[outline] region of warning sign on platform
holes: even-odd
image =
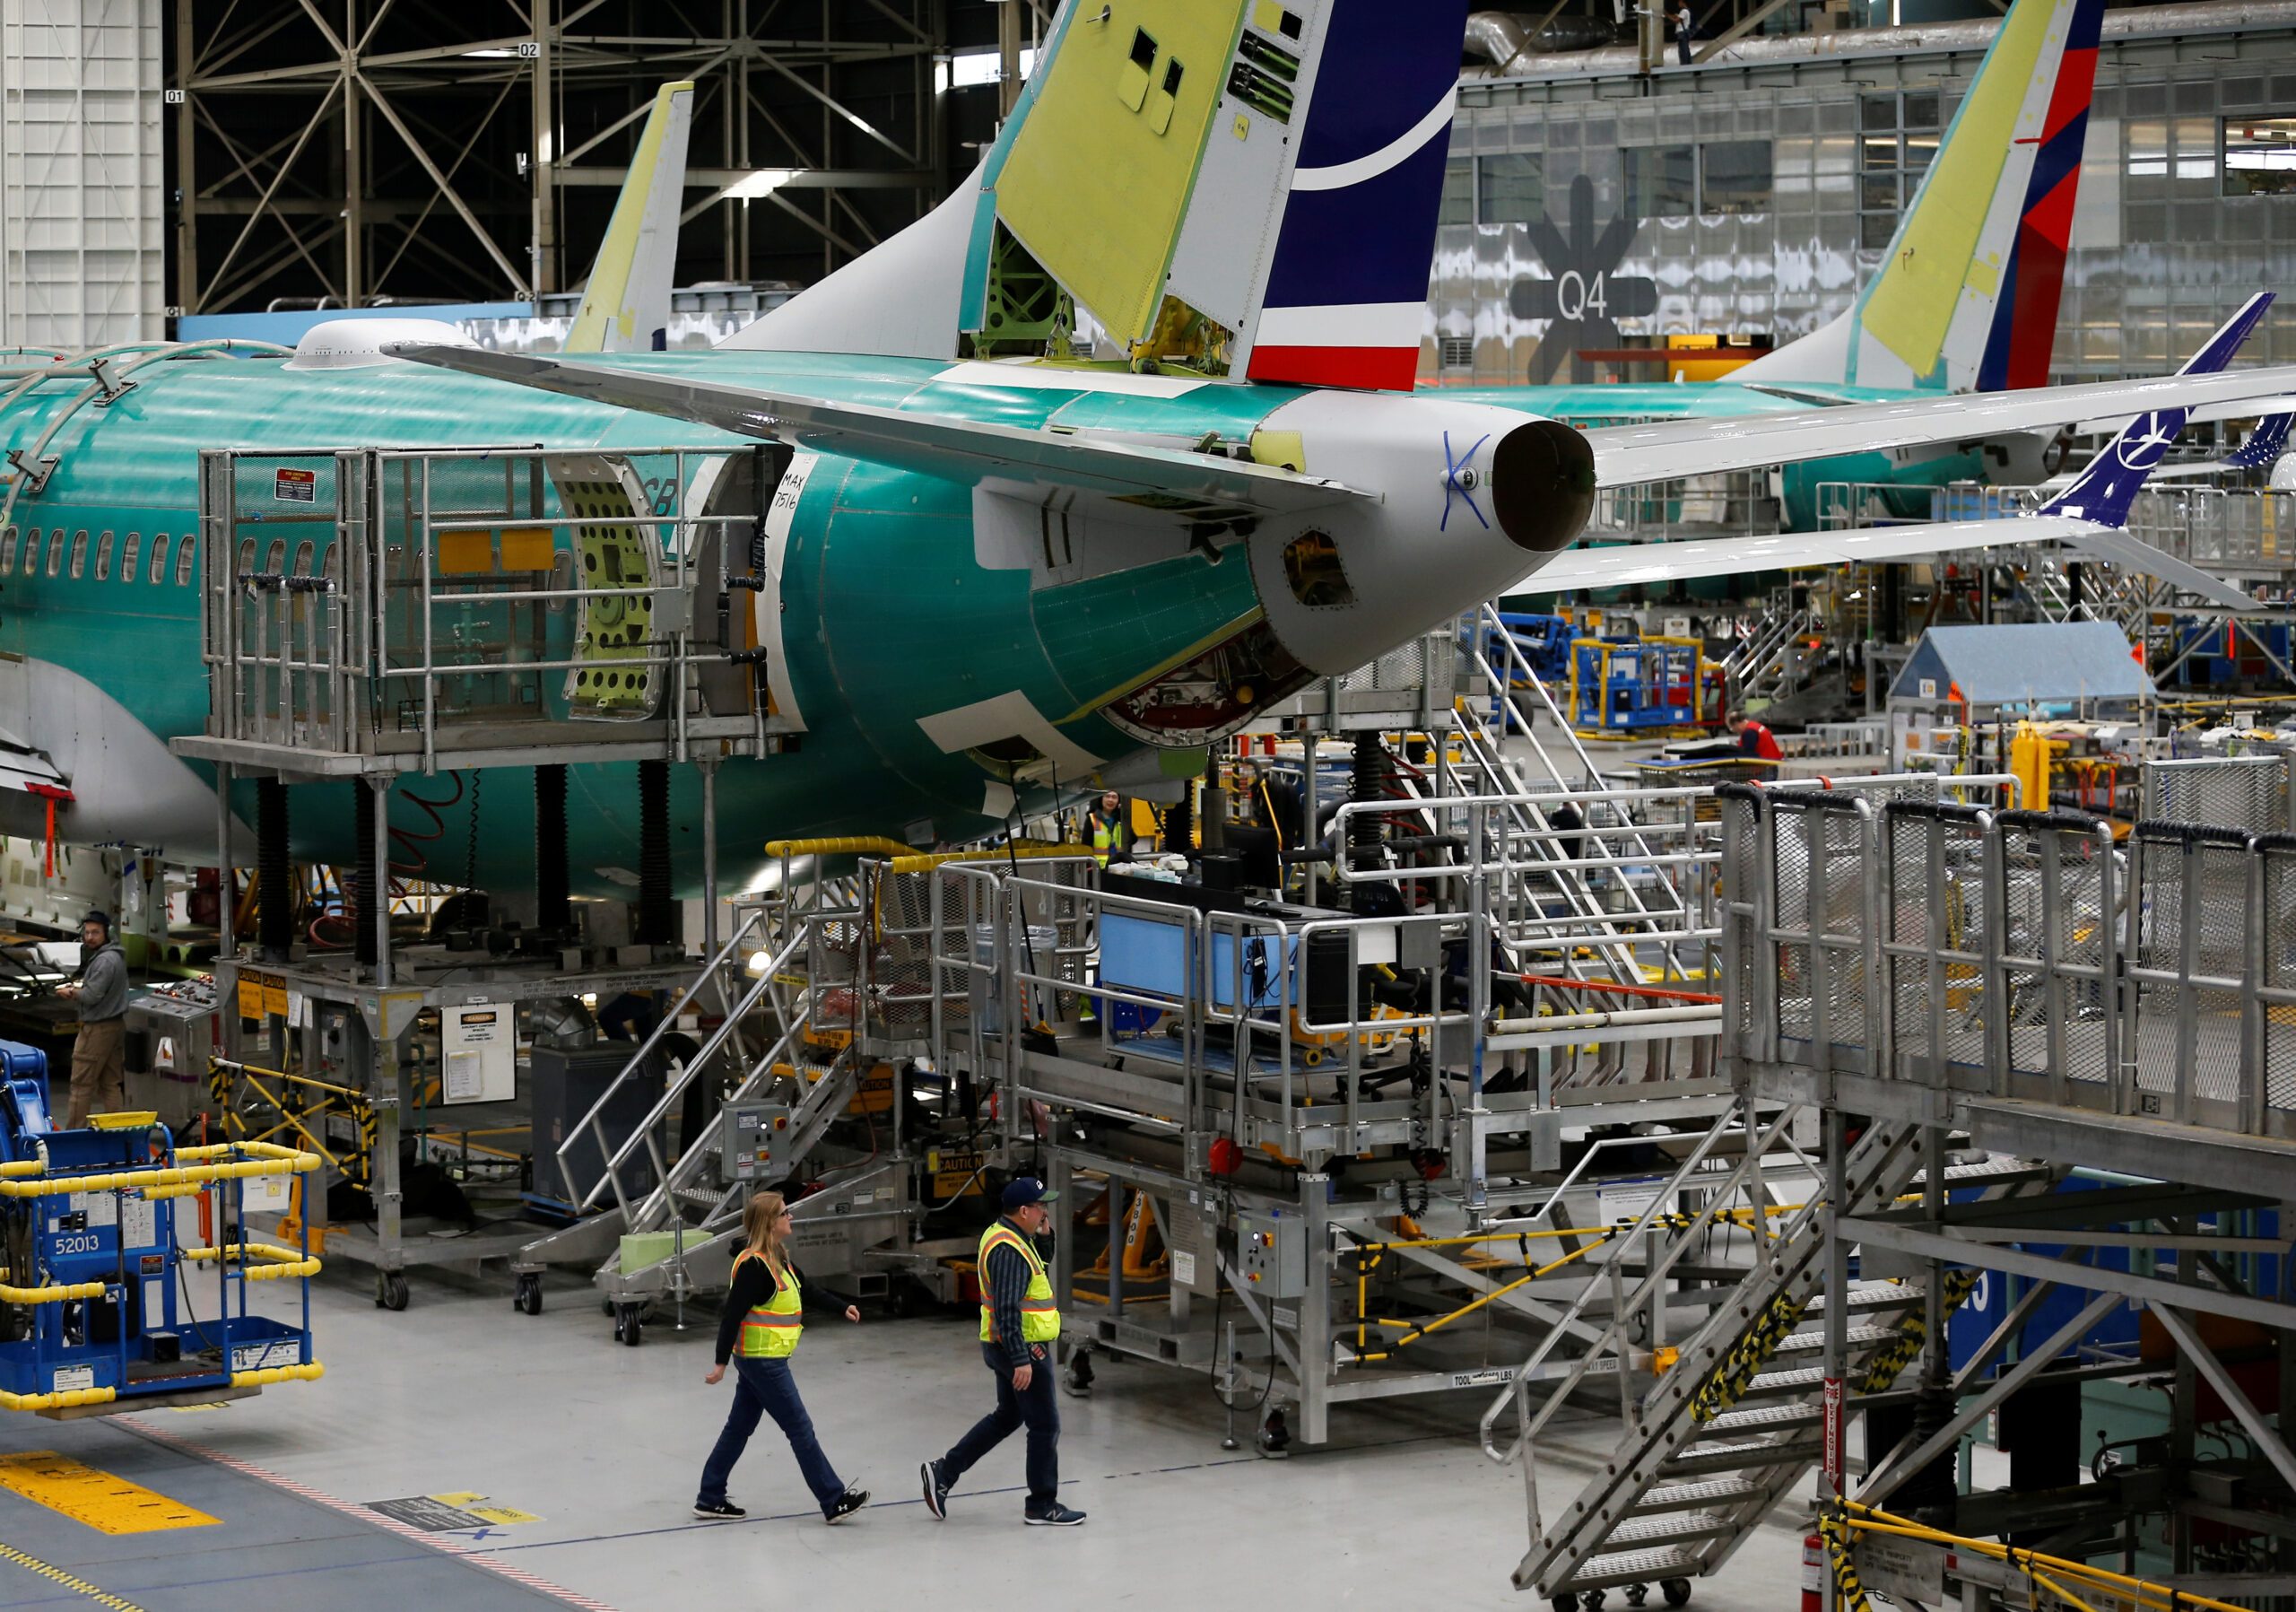
[[[274,501],[315,504],[317,472],[306,469],[279,468],[274,477]]]

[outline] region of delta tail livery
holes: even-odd
[[[216,854],[212,777],[167,750],[205,719],[196,573],[180,558],[197,527],[199,449],[531,443],[603,454],[674,443],[707,449],[677,500],[697,515],[761,459],[777,474],[746,627],[796,751],[720,768],[716,788],[725,861],[760,867],[768,837],[868,832],[964,841],[1059,791],[1168,774],[1316,676],[1350,671],[1535,572],[1571,547],[1600,488],[1853,452],[1891,452],[2291,391],[2296,370],[2199,373],[2063,389],[1909,396],[1777,414],[1578,429],[1521,404],[1413,391],[1408,369],[1432,245],[1465,0],[1093,0],[1063,8],[1035,78],[978,170],[942,208],[711,353],[646,352],[634,310],[622,350],[547,358],[484,353],[435,327],[371,345],[331,336],[328,358],[173,356],[140,366],[134,390],[90,407],[85,364],[26,379],[0,402],[0,443],[19,453],[0,545],[0,752],[50,767],[71,794],[58,832],[194,860]],[[593,890],[636,863],[636,788],[628,765],[571,769],[572,869]],[[512,887],[532,865],[532,815],[490,780],[477,850]],[[296,811],[294,855],[344,865],[354,858],[350,809]],[[141,535],[130,576],[81,562],[91,533]],[[0,774],[13,832],[36,831],[41,805]],[[676,835],[679,883],[699,883],[699,833]],[[1951,297],[1940,318],[1952,347],[1962,306]],[[416,828],[419,809],[397,797],[393,820]]]

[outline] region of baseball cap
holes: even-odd
[[[1034,1204],[1057,1202],[1059,1196],[1057,1192],[1047,1190],[1040,1180],[1031,1177],[1018,1177],[1007,1183],[1002,1192],[1001,1207],[1007,1212]]]
[[[109,933],[111,928],[111,919],[108,914],[99,910],[92,910],[86,913],[81,921],[83,926],[91,923],[100,925]]]

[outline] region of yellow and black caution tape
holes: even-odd
[[[144,1612],[137,1604],[104,1590],[23,1551],[4,1544],[0,1544],[0,1558],[39,1574],[114,1612]]]
[[[1692,1402],[1692,1417],[1701,1424],[1728,1411],[1748,1389],[1756,1375],[1798,1326],[1808,1301],[1781,1293],[1754,1321],[1698,1390]]]
[[[1827,1564],[1835,1586],[1837,1612],[1871,1612],[1871,1604],[1858,1577],[1847,1539],[1847,1532],[1839,1513],[1830,1512],[1819,1519],[1819,1531],[1823,1540]]]
[[[1866,1372],[1857,1390],[1867,1395],[1889,1390],[1901,1372],[1919,1355],[1926,1339],[1926,1312],[1918,1309],[1900,1320],[1892,1337],[1875,1348],[1868,1357]],[[1968,1269],[1956,1269],[1946,1274],[1943,1289],[1944,1318],[1950,1319],[1978,1285],[1981,1273]]]
[[[2070,1586],[2133,1612],[2242,1612],[2236,1605],[2169,1585],[2122,1574],[2078,1561],[1951,1533],[1848,1499],[1839,1503],[1847,1519],[1822,1519],[1819,1527],[1831,1547],[1834,1528],[1924,1542],[1999,1562],[2020,1573],[2034,1586],[2078,1608],[2089,1606]]]

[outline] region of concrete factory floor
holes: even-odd
[[[824,1527],[770,1423],[755,1438],[731,1486],[749,1521],[699,1523],[690,1515],[698,1474],[730,1401],[730,1384],[706,1387],[715,1316],[697,1308],[682,1332],[664,1316],[636,1349],[619,1346],[585,1284],[554,1275],[541,1317],[516,1313],[508,1281],[418,1275],[406,1313],[375,1309],[364,1269],[339,1268],[314,1283],[312,1323],[326,1377],[210,1408],[58,1424],[23,1415],[0,1421],[0,1607],[204,1608],[422,1607],[424,1612],[563,1604],[641,1609],[763,1604],[779,1593],[853,1608],[999,1607],[1032,1582],[1064,1604],[1265,1609],[1272,1598],[1309,1605],[1540,1606],[1507,1585],[1525,1541],[1521,1476],[1482,1458],[1471,1431],[1483,1395],[1340,1414],[1332,1445],[1279,1462],[1220,1448],[1225,1416],[1204,1379],[1144,1364],[1106,1364],[1091,1400],[1063,1398],[1063,1499],[1091,1514],[1076,1530],[1023,1529],[1020,1435],[983,1463],[937,1523],[920,1503],[916,1469],[992,1403],[970,1316],[809,1324],[795,1369],[826,1450],[842,1477],[874,1491],[874,1504],[839,1528]],[[1798,1590],[1801,1545],[1787,1506],[1692,1599],[1702,1612],[1776,1612]],[[163,1496],[213,1520],[109,1534],[73,1513],[69,1468],[47,1489],[17,1477],[52,1462],[7,1458],[44,1451],[154,1492],[141,1508],[168,1522]],[[1549,1512],[1567,1503],[1616,1436],[1613,1420],[1575,1414],[1544,1472]]]

